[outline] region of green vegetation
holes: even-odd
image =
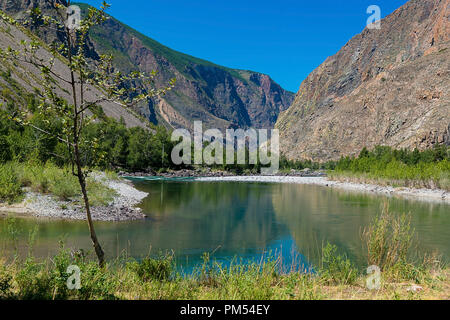
[[[355,181],[397,186],[439,188],[450,191],[450,148],[446,146],[437,146],[432,149],[423,151],[394,150],[388,147],[379,146],[372,151],[364,149],[358,157],[344,157],[339,160],[322,163],[316,163],[309,160],[299,161],[290,161],[282,156],[280,160],[280,172],[288,172],[292,169],[299,170],[307,168],[314,170],[328,170],[330,177],[334,179]],[[182,165],[178,166],[171,162],[170,153],[176,142],[171,141],[171,132],[161,126],[151,126],[151,131],[141,128],[127,128],[124,122],[106,117],[97,107],[96,112],[101,121],[88,124],[84,130],[82,141],[90,141],[91,143],[81,143],[82,159],[83,166],[102,170],[145,171],[150,169],[156,172],[183,169],[192,167]],[[30,96],[28,100],[29,122],[36,126],[45,126],[52,135],[43,134],[28,126],[23,127],[8,119],[8,115],[19,111],[14,103],[10,103],[4,110],[0,110],[0,163],[11,161],[24,162],[36,159],[44,163],[50,160],[61,168],[70,164],[66,145],[55,137],[62,131],[62,124],[56,119],[48,124],[43,117],[33,113],[38,102]],[[247,164],[241,165],[214,165],[209,167],[214,170],[223,170],[242,175],[260,173],[261,165],[248,164],[248,151],[246,157]]]
[[[139,262],[135,261],[128,262],[127,267],[136,274],[142,281],[147,282],[153,280],[157,280],[161,281],[169,279],[173,271],[173,261],[174,255],[164,254],[166,255],[160,254],[158,258],[153,258],[147,257],[143,259]]]
[[[22,194],[22,190],[17,176],[12,165],[10,164],[0,164],[0,202],[6,202],[10,203],[14,202],[18,200]]]
[[[112,170],[143,171],[148,169],[159,170],[163,168],[177,169],[170,161],[170,152],[174,145],[170,140],[170,133],[162,126],[152,126],[150,131],[141,127],[127,128],[123,121],[118,121],[103,116],[102,121],[89,123],[84,130],[80,146],[83,156],[81,160],[84,167],[97,168],[103,170]],[[19,112],[14,103],[9,104],[6,110],[0,109],[0,164],[9,161],[26,162],[35,160],[43,163],[51,161],[61,167],[70,165],[70,158],[66,144],[57,138],[63,131],[62,123],[55,117],[52,122],[47,122],[41,115],[32,113],[36,107],[35,99],[30,99],[28,106],[30,124],[39,127],[45,127],[50,134],[42,133],[29,126],[20,126],[15,122],[8,119],[9,115]]]
[[[40,261],[32,257],[32,239],[27,257],[22,259],[17,255],[8,262],[0,260],[0,299],[182,299],[304,299],[448,299],[450,294],[449,278],[450,271],[434,257],[421,260],[411,258],[413,232],[410,228],[408,216],[398,216],[384,211],[364,233],[363,242],[368,249],[367,264],[378,264],[381,269],[381,287],[377,290],[369,290],[366,286],[367,275],[364,270],[358,270],[346,256],[338,253],[337,247],[330,244],[324,246],[319,267],[312,272],[293,270],[284,273],[281,268],[281,258],[245,264],[235,262],[228,266],[212,260],[208,254],[204,254],[204,261],[192,274],[184,275],[177,272],[173,253],[145,257],[141,260],[127,259],[125,251],[121,257],[107,263],[104,268],[99,267],[84,250],[70,251],[61,243],[60,252],[51,259]],[[66,272],[69,265],[77,265],[81,271],[81,290],[69,290],[66,285],[70,275]],[[10,218],[5,231],[13,243],[18,233],[14,218]],[[416,292],[407,290],[412,284],[420,285],[423,290]]]
[[[435,253],[421,257],[414,256],[414,252],[411,252],[414,245],[414,230],[411,229],[410,220],[410,216],[405,214],[397,216],[389,212],[387,204],[380,215],[376,217],[370,226],[363,231],[363,238],[367,251],[368,264],[377,266],[386,274],[393,279],[409,281],[410,280],[420,283],[424,282],[429,275],[426,268],[440,268],[440,261]]]
[[[450,190],[450,147],[443,145],[438,145],[433,148],[421,152],[416,149],[411,151],[405,149],[397,150],[384,146],[378,146],[372,151],[368,151],[365,147],[361,152],[359,156],[355,158],[348,157],[342,158],[336,163],[335,171],[330,173],[331,178],[344,180],[348,179],[353,181],[374,183],[376,184],[397,186],[418,188],[422,187],[429,188],[440,188],[446,190]]]
[[[290,161],[282,156],[280,160],[280,172],[288,172],[292,169],[299,170],[307,168],[314,170],[329,170],[329,175],[334,179],[348,180],[398,186],[438,188],[450,190],[450,148],[446,146],[437,146],[432,149],[423,151],[394,150],[388,147],[379,146],[372,151],[364,149],[358,157],[344,157],[337,161],[318,163],[309,160],[299,161]],[[151,169],[156,172],[189,168],[189,166],[176,166],[171,162],[170,153],[176,143],[171,141],[171,132],[161,126],[151,126],[152,132],[142,128],[127,128],[124,122],[106,117],[100,109],[95,108],[101,121],[89,124],[84,131],[82,141],[95,142],[81,144],[83,166],[102,170],[145,171]],[[62,125],[57,119],[46,125],[52,136],[37,132],[32,127],[21,127],[6,117],[18,111],[14,103],[10,103],[5,110],[0,110],[0,163],[12,160],[22,162],[36,159],[44,163],[50,160],[62,168],[69,164],[66,145],[55,138],[62,129]],[[209,167],[215,170],[223,170],[239,174],[252,174],[260,172],[261,166],[248,163],[248,151],[246,157],[247,164],[241,165],[214,165]],[[30,95],[27,108],[30,113],[30,123],[36,126],[43,126],[45,120],[37,114],[33,115],[37,102]]]
[[[346,255],[341,255],[337,253],[338,248],[334,245],[328,244],[322,250],[322,258],[321,275],[323,279],[332,284],[346,284],[350,285],[355,283],[357,281],[358,273],[351,261],[347,259]]]
[[[51,194],[60,200],[67,201],[72,200],[81,201],[81,191],[77,179],[72,173],[71,169],[68,167],[61,168],[50,162],[43,164],[39,162],[28,161],[23,163],[15,162],[9,162],[5,164],[0,164],[0,202],[7,202],[12,203],[20,200],[23,192],[23,188],[29,188],[31,191],[44,194]],[[116,194],[115,191],[107,187],[99,181],[93,178],[88,178],[87,190],[92,202],[93,206],[103,206],[109,204],[113,199]]]

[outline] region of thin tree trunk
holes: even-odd
[[[104,267],[105,262],[104,257],[104,253],[98,240],[94,227],[91,215],[89,199],[87,194],[86,185],[86,181],[82,171],[79,152],[77,143],[75,146],[75,154],[77,170],[77,174],[82,193],[86,211],[86,215],[90,234],[94,249],[97,256],[100,267]]]
[[[94,227],[90,210],[89,200],[86,188],[86,180],[82,170],[79,148],[79,137],[83,123],[78,123],[79,120],[76,85],[75,76],[73,69],[71,69],[71,79],[72,95],[74,107],[73,128],[73,135],[74,143],[73,145],[75,161],[77,169],[76,175],[78,179],[81,189],[85,206],[87,220],[91,239],[100,267],[103,267],[105,263],[104,258],[104,253],[98,240]],[[72,47],[71,34],[70,30],[66,27],[66,33],[68,44],[68,55],[69,63],[72,64]],[[81,92],[82,98],[83,96],[83,92]],[[81,86],[81,91],[84,89]]]

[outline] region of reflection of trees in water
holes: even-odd
[[[365,252],[361,240],[361,233],[364,227],[368,225],[380,211],[383,201],[388,200],[391,214],[396,214],[406,212],[412,212],[412,223],[416,228],[418,237],[421,242],[420,248],[430,250],[438,249],[447,255],[450,253],[444,241],[435,236],[434,232],[444,233],[450,222],[447,205],[431,203],[409,201],[404,199],[388,198],[364,194],[360,194],[314,186],[298,185],[276,185],[273,191],[273,205],[276,218],[287,225],[301,253],[310,258],[312,262],[317,262],[319,251],[323,243],[328,242],[336,245],[352,259],[361,265],[365,262],[364,256]]]
[[[114,256],[126,248],[132,256],[141,256],[147,254],[151,245],[153,251],[164,250],[187,251],[193,253],[201,253],[215,250],[218,246],[225,248],[223,253],[232,255],[236,252],[244,252],[248,249],[265,248],[274,240],[281,231],[287,233],[284,227],[273,223],[273,212],[270,185],[265,185],[238,183],[180,183],[152,182],[138,187],[151,195],[140,205],[151,218],[146,221],[111,223],[96,222],[99,236],[109,256]],[[49,252],[56,252],[59,240],[63,234],[68,234],[68,246],[75,248],[90,248],[85,226],[76,222],[61,221],[40,223],[38,242],[35,251],[38,256],[47,256]],[[21,229],[32,230],[34,220],[21,221]],[[27,230],[22,237],[23,243],[27,237]]]
[[[247,248],[266,247],[276,236],[279,231],[277,226],[272,224],[273,216],[273,210],[271,205],[270,186],[239,183],[161,183],[148,184],[143,190],[150,193],[150,197],[143,203],[144,212],[156,219],[151,229],[134,228],[133,238],[137,238],[141,243],[145,237],[146,242],[163,247],[176,250],[191,249],[201,251],[211,251],[220,246],[230,250],[242,250]],[[163,201],[161,201],[158,192],[162,192]]]
[[[175,182],[169,182],[159,181],[138,185],[139,189],[150,194],[141,205],[145,212],[155,218],[180,212],[180,208],[187,206],[192,206],[193,203],[202,206],[231,206],[234,201],[245,202],[249,193],[244,184],[238,184],[232,188],[226,183],[215,183]],[[182,212],[180,215],[191,214],[191,212]]]
[[[47,257],[57,252],[60,247],[60,240],[69,246],[75,248],[85,248],[89,249],[92,247],[85,221],[69,221],[44,219],[26,218],[16,218],[16,226],[18,233],[18,249],[20,254],[24,255],[28,253],[29,235],[37,227],[36,243],[32,247],[34,255],[38,257]],[[8,257],[14,254],[14,247],[7,229],[7,219],[0,219],[0,258],[5,252]]]

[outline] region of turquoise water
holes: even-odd
[[[137,258],[163,251],[173,250],[176,254],[178,267],[184,270],[189,270],[200,263],[204,252],[210,253],[213,258],[228,264],[235,256],[239,260],[259,260],[270,255],[281,256],[283,264],[286,268],[314,265],[317,261],[321,246],[327,242],[334,244],[360,266],[365,266],[364,251],[361,240],[361,232],[381,210],[383,203],[387,201],[393,215],[410,211],[413,225],[416,232],[416,253],[439,251],[447,261],[450,256],[450,206],[442,203],[431,203],[354,193],[316,186],[289,184],[222,182],[198,182],[179,179],[169,181],[162,179],[150,181],[135,178],[134,182],[137,189],[150,193],[140,206],[149,218],[143,221],[114,223],[108,222],[96,222],[96,230],[109,258],[114,258],[124,253]],[[35,255],[46,257],[57,251],[59,239],[64,238],[68,247],[91,249],[86,222],[40,220],[30,218],[17,220],[20,230],[19,247],[22,252],[26,251],[28,233],[36,224],[39,229],[34,250]],[[11,242],[6,240],[6,224],[4,219],[0,219],[0,250],[11,252]]]

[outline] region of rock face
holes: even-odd
[[[130,70],[137,67],[142,71],[149,72],[156,69],[159,73],[156,85],[163,86],[171,78],[175,77],[177,81],[175,88],[164,97],[140,109],[152,122],[164,122],[173,127],[193,128],[193,120],[202,120],[207,127],[222,128],[227,128],[231,126],[264,128],[273,128],[280,112],[286,110],[292,103],[294,94],[283,89],[267,75],[249,71],[231,69],[174,51],[143,35],[111,17],[101,28],[94,28],[92,35],[92,41],[97,52],[110,52],[121,59],[116,61],[116,65],[123,70]]]
[[[335,55],[329,58],[305,79],[302,84],[291,107],[280,115],[276,125],[280,130],[280,140],[282,152],[292,159],[310,159],[322,161],[338,158],[342,155],[356,155],[365,146],[369,148],[379,145],[386,145],[398,148],[427,148],[437,143],[450,143],[450,9],[449,0],[412,0],[381,21],[381,30],[366,29],[352,39]]]
[[[114,66],[123,71],[138,70],[146,72],[158,71],[156,86],[164,86],[172,78],[176,77],[177,83],[173,91],[147,105],[139,105],[139,112],[153,122],[176,128],[181,127],[192,129],[194,120],[202,120],[206,127],[224,129],[232,126],[263,128],[273,128],[280,112],[286,110],[292,103],[294,94],[283,89],[268,76],[254,72],[227,68],[170,49],[130,28],[112,17],[103,26],[94,28],[90,35],[91,45],[91,55],[94,60],[98,54],[111,53],[116,57]],[[0,0],[0,9],[16,18],[22,17],[25,11],[38,5],[45,12],[49,14],[50,2],[68,3],[64,0]],[[54,34],[40,34],[48,42],[54,40]],[[84,13],[88,9],[88,5],[78,4]]]

